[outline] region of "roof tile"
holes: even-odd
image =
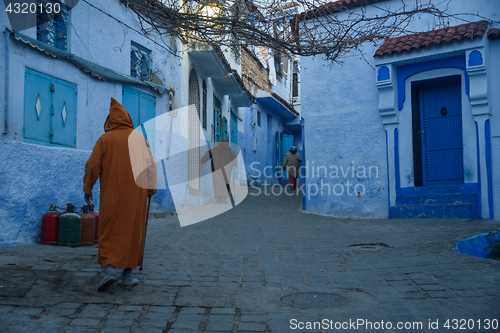
[[[496,28],[489,30],[487,34],[489,40],[491,40],[500,39],[500,29]]]
[[[389,55],[393,53],[409,52],[415,49],[417,50],[435,45],[448,44],[454,41],[461,41],[464,39],[473,39],[477,37],[483,37],[488,27],[488,22],[484,21],[477,21],[456,26],[444,28],[427,32],[393,38],[386,39],[382,45],[378,49],[375,53],[375,56],[380,56]],[[491,29],[488,33],[488,39],[495,39],[500,38],[500,29]],[[393,49],[392,45],[396,45],[397,47]]]

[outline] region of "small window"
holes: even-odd
[[[67,33],[68,13],[61,11],[60,13],[54,16],[45,12],[37,12],[37,40],[52,46],[58,49],[65,51],[67,50]]]
[[[150,58],[151,52],[137,43],[132,42],[131,47],[131,76],[136,77],[144,81],[150,81]]]
[[[202,124],[204,129],[207,129],[207,87],[206,82],[204,79],[202,83],[203,95],[203,103],[202,107],[203,107],[202,115],[203,119],[202,120]]]
[[[299,63],[296,61],[294,61],[293,64],[292,84],[292,97],[298,97],[299,95]]]
[[[261,111],[257,111],[257,123],[260,128],[261,126]]]

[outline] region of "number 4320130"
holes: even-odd
[[[19,14],[31,14],[39,12],[40,13],[53,14],[51,13],[57,14],[61,12],[61,5],[58,3],[38,3],[40,4],[32,3],[9,3],[6,8],[6,12],[10,13]]]

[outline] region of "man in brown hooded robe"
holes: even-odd
[[[90,157],[85,166],[84,184],[83,189],[87,203],[91,205],[93,185],[100,177],[100,205],[99,250],[98,263],[105,268],[105,276],[98,287],[99,291],[107,290],[117,279],[115,268],[124,269],[121,286],[134,286],[139,282],[132,278],[132,269],[142,264],[146,227],[145,223],[148,197],[156,194],[156,169],[153,157],[148,149],[149,160],[144,164],[149,166],[145,171],[149,184],[148,188],[137,184],[137,176],[133,173],[129,145],[129,136],[137,138],[138,131],[134,131],[133,122],[127,110],[119,103],[115,99],[111,98],[110,110],[104,125],[105,133],[97,141]],[[139,135],[145,148],[144,138]]]
[[[218,203],[228,203],[226,202],[230,189],[229,180],[231,176],[232,167],[237,167],[237,157],[236,155],[230,146],[227,140],[222,140],[217,146],[205,153],[201,159],[201,163],[205,163],[212,159],[211,165],[213,186],[214,188],[214,195]]]

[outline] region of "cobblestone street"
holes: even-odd
[[[500,332],[500,327],[486,329],[488,320],[500,320],[500,262],[475,258],[452,251],[457,241],[482,233],[498,229],[498,222],[487,220],[474,221],[458,220],[345,220],[300,213],[301,197],[254,196],[250,194],[242,204],[220,216],[182,229],[176,216],[150,217],[143,272],[135,269],[133,275],[141,280],[134,289],[125,289],[115,283],[107,292],[97,293],[97,286],[103,275],[97,261],[97,246],[75,248],[41,245],[0,248],[0,332],[152,332],[298,332],[293,323],[317,322],[326,319],[335,323],[347,323],[360,319],[374,323],[393,323],[393,328],[377,329],[364,325],[312,329],[307,332],[337,331],[342,332]],[[452,319],[473,319],[473,327],[455,331],[452,326]],[[422,322],[422,326],[397,330],[397,322],[406,323]],[[428,324],[439,320],[439,329],[430,329]],[[450,329],[443,326],[449,318]],[[305,293],[282,299],[287,295]]]

